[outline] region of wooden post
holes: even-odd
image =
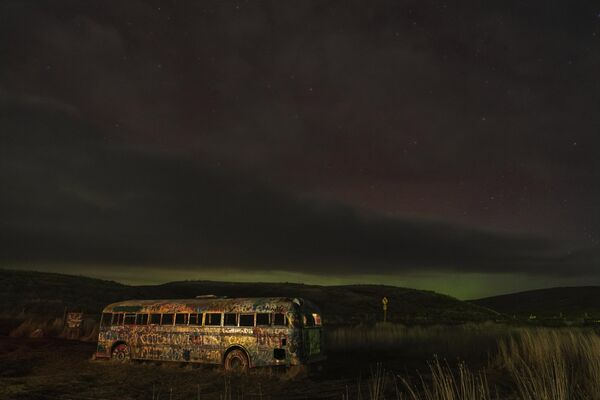
[[[383,297],[382,299],[383,311],[383,322],[386,323],[387,321],[387,307],[388,301],[387,297]]]

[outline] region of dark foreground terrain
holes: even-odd
[[[306,398],[329,399],[340,399],[347,391],[356,398],[360,379],[367,399],[369,372],[380,362],[393,369],[406,368],[410,360],[395,359],[384,352],[367,352],[351,353],[340,351],[331,353],[328,361],[319,368],[308,372],[265,369],[256,369],[245,375],[225,375],[218,366],[196,366],[173,363],[135,362],[128,364],[119,364],[108,361],[93,361],[89,358],[95,349],[95,344],[57,339],[29,339],[0,336],[0,399],[170,399],[302,399]]]
[[[369,327],[344,327],[328,332],[329,358],[320,368],[309,371],[266,369],[254,369],[245,375],[227,375],[217,366],[195,366],[172,363],[136,362],[121,364],[109,361],[93,361],[89,358],[95,349],[95,344],[54,338],[12,338],[0,335],[0,399],[115,399],[181,400],[208,399],[318,399],[411,400],[587,400],[600,398],[600,336],[597,330],[589,328],[564,327],[560,328],[518,327],[501,324],[485,323],[447,326],[406,327],[392,324]]]

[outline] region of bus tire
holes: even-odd
[[[117,362],[124,363],[129,362],[130,360],[130,352],[129,347],[128,345],[124,343],[120,343],[115,346],[112,351],[111,355],[111,359]]]
[[[223,364],[225,371],[238,373],[245,372],[249,369],[249,360],[246,354],[243,350],[235,348],[229,351],[225,356]]]

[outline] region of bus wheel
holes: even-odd
[[[231,372],[245,372],[249,367],[249,362],[245,352],[239,349],[234,349],[227,353],[225,357],[224,364],[224,370]]]
[[[125,343],[124,345],[123,343],[118,345],[113,349],[112,354],[112,359],[118,362],[124,363],[129,361],[130,359],[130,355],[129,348]]]

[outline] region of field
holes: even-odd
[[[586,288],[580,291],[567,288],[531,292],[467,302],[432,292],[378,285],[323,286],[286,283],[239,283],[196,281],[175,282],[151,286],[131,286],[91,278],[39,272],[0,270],[0,382],[0,399],[146,399],[150,400],[207,399],[292,399],[485,400],[507,399],[534,400],[600,400],[600,338],[593,328],[583,326],[587,318],[596,318],[594,298],[600,296],[600,288]],[[98,315],[107,303],[134,298],[187,298],[209,293],[232,297],[255,296],[296,296],[310,299],[322,307],[326,332],[328,360],[317,369],[292,371],[257,369],[244,376],[225,375],[219,367],[201,367],[171,363],[133,363],[125,365],[90,360],[94,352]],[[82,311],[86,317],[80,340],[60,340],[64,311]],[[389,324],[380,324],[382,295],[390,299]],[[540,318],[531,322],[530,314],[537,314]],[[557,326],[544,328],[544,321]]]
[[[339,328],[328,331],[329,360],[318,370],[296,371],[257,369],[246,375],[226,375],[217,367],[198,367],[166,363],[133,363],[124,365],[89,360],[95,344],[50,338],[42,339],[0,337],[0,398],[15,399],[298,399],[306,398],[341,399],[479,400],[498,399],[580,400],[600,398],[600,338],[593,330],[581,328],[522,328],[490,323],[451,326],[407,327],[390,324],[367,327]]]

